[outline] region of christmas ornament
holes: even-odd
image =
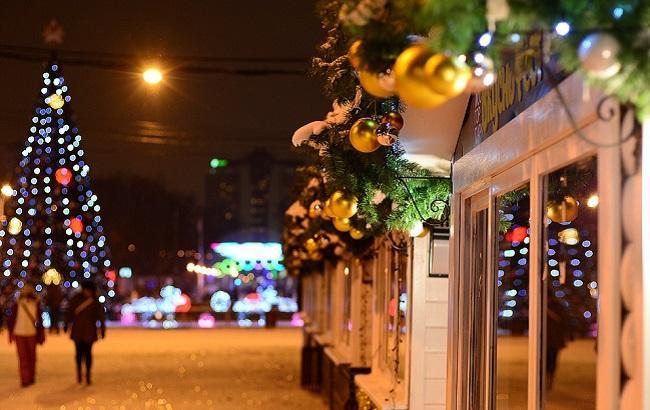
[[[558,232],[558,241],[567,245],[576,245],[580,242],[580,238],[579,233],[576,228],[568,228]]]
[[[321,261],[323,256],[321,252],[315,251],[317,252],[310,252],[308,255],[309,259],[313,261]]]
[[[357,40],[352,43],[349,49],[347,54],[349,62],[355,70],[360,70],[363,65],[363,60],[361,56],[361,52],[362,42],[361,40]]]
[[[583,39],[578,49],[578,56],[584,70],[591,76],[603,79],[609,78],[616,74],[620,69],[621,65],[618,59],[618,54],[620,49],[620,45],[617,39],[609,33],[598,32],[589,35]]]
[[[518,226],[513,229],[506,232],[505,237],[504,235],[505,240],[512,243],[513,242],[522,242],[528,235],[528,228],[524,226]]]
[[[347,218],[333,218],[332,223],[333,221],[333,225],[338,231],[343,232],[347,232],[351,229],[350,220]]]
[[[359,151],[365,153],[369,153],[374,151],[379,148],[380,144],[377,140],[376,131],[380,124],[375,120],[371,118],[362,118],[357,120],[350,130],[349,135],[350,141],[353,147]]]
[[[57,182],[64,186],[67,186],[71,181],[72,177],[72,173],[69,169],[65,168],[61,168],[57,169],[55,173],[55,178]]]
[[[313,238],[310,238],[306,240],[304,245],[305,249],[309,252],[314,252],[318,250],[319,248],[317,241]]]
[[[325,202],[322,206],[322,210],[320,216],[322,219],[327,220],[331,219],[332,217],[331,211],[329,208],[329,199],[325,201]]]
[[[404,120],[401,114],[395,111],[392,111],[385,114],[381,117],[380,124],[390,124],[394,128],[398,130],[398,131],[402,129],[404,124]]]
[[[468,63],[472,75],[466,87],[466,91],[470,93],[477,93],[492,85],[495,81],[496,77],[493,60],[481,53],[475,53],[472,59]]]
[[[547,207],[547,217],[556,223],[571,222],[577,218],[578,214],[578,204],[575,198],[567,194],[561,201],[553,200],[548,202]]]
[[[385,146],[389,146],[393,145],[396,141],[398,137],[398,130],[387,123],[381,124],[376,133],[377,135],[377,140],[381,145]]]
[[[62,276],[56,269],[52,268],[48,270],[42,275],[42,280],[45,285],[59,285],[61,282]]]
[[[362,239],[364,236],[364,235],[363,231],[353,228],[351,228],[349,232],[350,235],[353,239],[358,240]]]
[[[470,69],[467,65],[455,59],[450,58],[442,54],[437,54],[428,59],[425,65],[425,72],[428,77],[428,83],[431,89],[435,92],[450,98],[461,94],[465,89],[472,76]]]
[[[445,102],[447,98],[435,92],[429,87],[427,75],[424,68],[426,63],[433,55],[432,51],[424,45],[415,45],[408,48],[401,53],[394,64],[393,70],[395,75],[396,89],[399,95],[407,104],[417,108],[433,108],[440,105]]]
[[[394,91],[384,88],[388,83],[382,79],[387,74],[378,74],[371,72],[362,70],[358,72],[359,81],[363,88],[370,94],[375,97],[382,98],[386,98],[394,95]]]
[[[323,208],[322,204],[320,200],[314,200],[310,205],[308,213],[309,217],[313,219],[318,217],[321,216],[322,212],[323,212]]]
[[[64,104],[64,100],[62,96],[58,94],[51,94],[46,100],[46,102],[50,107],[54,109],[58,109],[62,108]]]
[[[72,231],[76,234],[80,234],[83,231],[84,225],[81,219],[79,218],[73,218],[69,219],[69,226]]]
[[[9,220],[7,231],[8,230],[9,234],[14,235],[16,235],[20,233],[22,228],[22,223],[18,218],[14,217]]]
[[[356,214],[358,205],[358,201],[357,197],[351,194],[340,191],[335,191],[331,196],[329,200],[330,202],[329,206],[331,211],[336,218],[349,218]]]

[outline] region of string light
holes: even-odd
[[[142,75],[145,82],[152,85],[157,84],[161,82],[163,78],[163,74],[162,73],[159,69],[155,68],[150,68],[146,70],[145,70]]]

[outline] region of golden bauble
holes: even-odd
[[[553,200],[548,202],[547,207],[547,217],[556,223],[571,222],[577,218],[578,214],[578,201],[573,197],[567,194],[561,201]]]
[[[361,56],[361,52],[362,40],[357,40],[353,42],[348,51],[348,59],[353,68],[359,70],[363,65],[363,61]]]
[[[335,218],[335,216],[332,212],[330,205],[331,203],[330,199],[326,200],[321,216],[322,218],[327,220],[328,219]]]
[[[355,228],[351,228],[349,232],[350,235],[353,239],[358,240],[363,238],[364,236],[364,232]]]
[[[313,261],[319,261],[321,260],[323,256],[321,252],[315,251],[317,252],[310,252],[308,255],[309,259]]]
[[[350,220],[347,218],[333,218],[332,223],[333,221],[333,225],[338,231],[342,232],[346,232],[350,231],[351,227]]]
[[[382,98],[386,98],[394,95],[394,92],[383,87],[381,79],[382,74],[379,74],[367,71],[361,70],[358,74],[360,82],[365,91],[375,97]]]
[[[20,233],[22,229],[22,223],[18,218],[14,217],[9,220],[7,229],[8,233],[12,235],[16,235]]]
[[[382,116],[380,120],[381,124],[390,124],[394,128],[398,130],[398,131],[402,129],[404,124],[404,120],[402,116],[399,112],[393,111],[387,113]]]
[[[428,83],[431,89],[435,92],[450,98],[461,94],[465,89],[472,76],[470,68],[462,62],[450,58],[442,54],[437,54],[428,59],[425,65],[425,71],[428,77]]]
[[[314,238],[310,238],[306,240],[304,245],[305,249],[309,252],[313,252],[317,250],[318,250],[319,247],[317,242]]]
[[[50,95],[47,100],[48,105],[53,109],[57,109],[62,108],[64,104],[64,100],[62,96],[58,94],[54,94]]]
[[[340,191],[335,191],[330,198],[330,204],[329,206],[332,213],[338,218],[349,218],[355,215],[357,211],[358,205],[358,201],[357,197],[351,194]]]
[[[308,213],[309,217],[313,219],[318,217],[322,215],[323,210],[323,206],[320,200],[314,200],[310,205]]]
[[[395,77],[396,85],[396,89],[401,99],[408,105],[418,108],[433,108],[447,101],[446,97],[435,92],[430,88],[427,74],[425,70],[426,62],[433,56],[433,52],[425,46],[421,45],[415,45],[408,48],[401,53],[394,64],[393,70]]]
[[[349,136],[351,145],[360,152],[367,153],[373,152],[381,146],[377,140],[376,130],[380,126],[379,122],[371,118],[361,118],[354,123],[349,132]]]

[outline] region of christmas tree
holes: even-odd
[[[61,284],[66,288],[77,287],[80,281],[91,280],[102,286],[114,287],[114,278],[103,228],[101,224],[100,209],[97,196],[90,187],[90,168],[84,158],[85,154],[81,144],[81,136],[72,119],[68,86],[57,63],[50,61],[42,75],[39,95],[20,162],[14,173],[7,202],[0,232],[0,254],[2,258],[2,279],[5,284],[11,282],[21,286],[24,281],[48,284]],[[109,296],[114,296],[113,292],[109,289]]]

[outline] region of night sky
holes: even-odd
[[[304,62],[267,65],[243,63],[223,65],[232,68],[284,68],[308,71],[308,62],[323,36],[315,10],[315,2],[302,0],[248,1],[221,0],[217,1],[136,1],[94,0],[90,2],[55,2],[37,1],[4,3],[0,17],[0,44],[15,46],[44,47],[41,35],[44,25],[54,17],[64,26],[65,38],[60,50],[71,50],[110,53],[126,53],[138,55],[130,69],[101,69],[63,64],[63,72],[70,88],[72,103],[93,177],[102,179],[134,174],[159,181],[171,190],[194,194],[201,201],[204,175],[211,157],[236,158],[257,147],[266,147],[277,157],[297,157],[290,143],[291,134],[299,126],[322,117],[329,106],[321,95],[319,82],[308,75],[248,77],[209,73],[169,73],[157,90],[143,83],[140,72],[148,60],[157,59],[163,70],[172,68],[164,55],[255,58],[303,58]],[[0,100],[0,176],[6,181],[19,159],[19,152],[25,141],[32,110],[37,96],[42,65],[37,62],[14,61],[2,58],[0,64],[3,96]]]

